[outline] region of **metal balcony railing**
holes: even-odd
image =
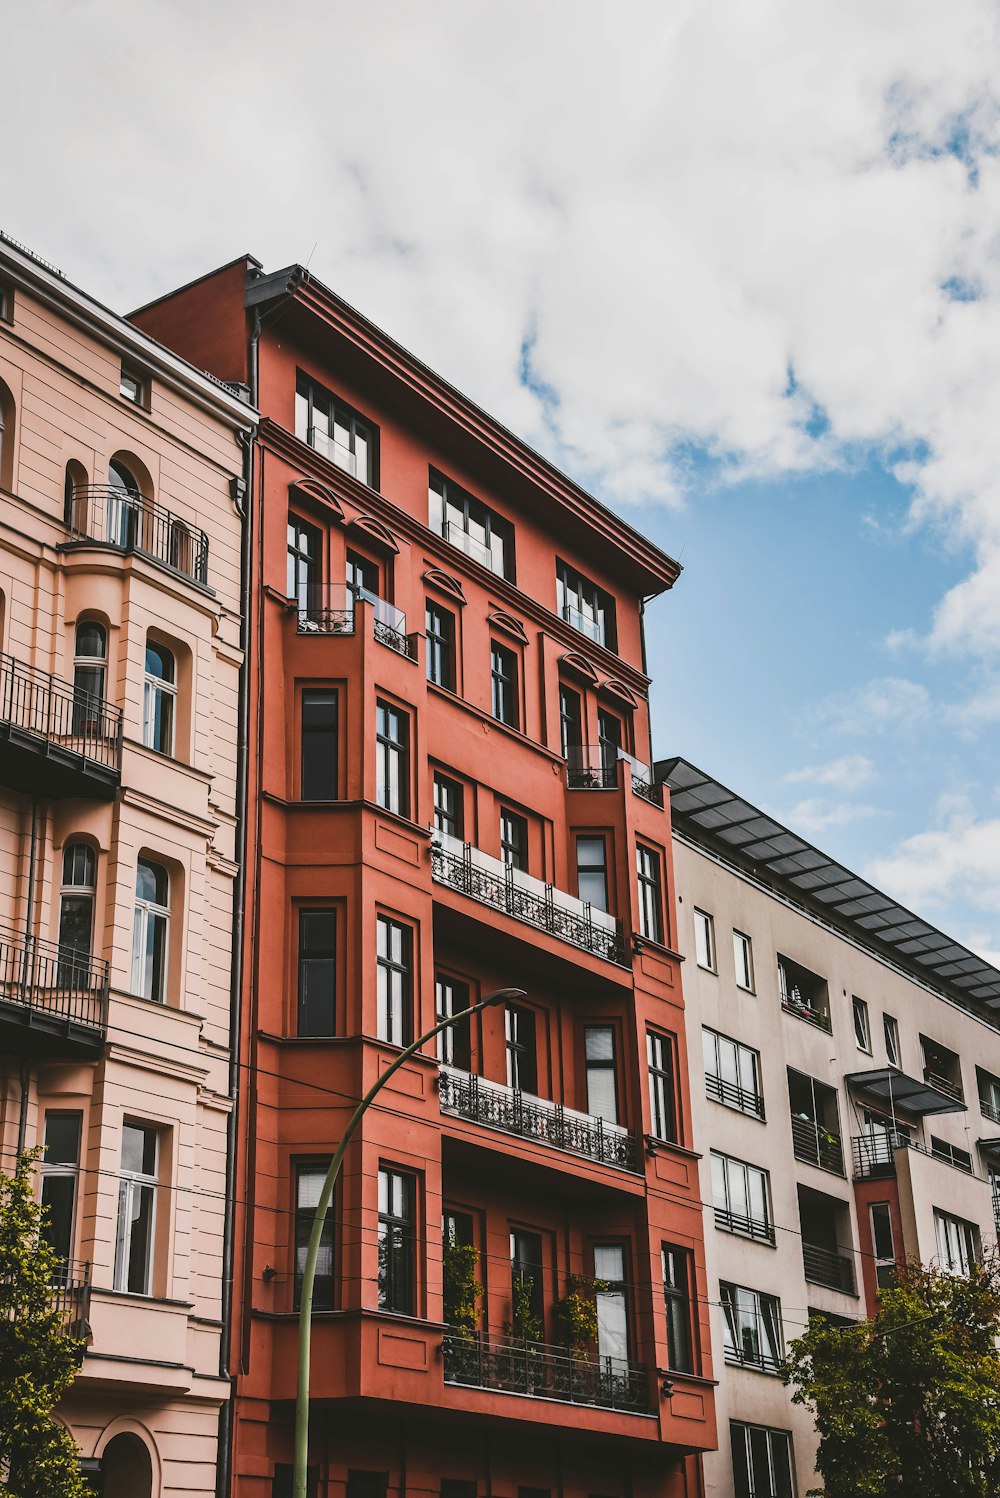
[[[757,1218],[716,1205],[714,1209],[715,1227],[725,1231],[774,1245],[776,1240],[775,1227],[770,1221],[764,1218]]]
[[[813,1120],[792,1115],[791,1120],[794,1156],[799,1160],[838,1174],[844,1175],[844,1160],[841,1136]]]
[[[568,746],[567,753],[567,786],[573,790],[614,789],[619,785],[619,763],[625,764],[625,773],[629,778],[632,792],[653,805],[662,806],[662,787],[654,782],[652,770],[649,766],[619,748],[615,753],[604,745]]]
[[[183,520],[158,503],[135,492],[112,485],[76,485],[67,507],[66,523],[75,537],[86,537],[126,551],[135,551],[166,565],[202,585],[207,585],[208,539],[203,531]]]
[[[77,1261],[63,1261],[53,1278],[55,1305],[62,1317],[62,1330],[66,1336],[83,1339],[87,1333],[89,1315],[91,1284],[90,1279],[91,1267],[89,1262]]]
[[[994,1105],[993,1101],[989,1098],[980,1095],[980,1108],[982,1115],[995,1123],[1000,1123],[1000,1108]]]
[[[925,1067],[923,1071],[923,1078],[926,1083],[958,1102],[964,1102],[964,1093],[961,1086],[929,1068]]]
[[[852,1141],[852,1152],[854,1176],[858,1179],[873,1176],[891,1175],[895,1168],[895,1150],[902,1148],[911,1148],[912,1142],[909,1136],[898,1130],[887,1129],[854,1137]]]
[[[804,1000],[783,996],[781,1002],[781,1006],[784,1011],[830,1034],[832,1027],[829,1014],[824,1011],[814,1007]]]
[[[480,902],[609,961],[625,966],[624,944],[620,922],[614,917],[479,850],[471,844],[436,831],[431,844],[432,875],[435,880]]]
[[[802,1248],[805,1279],[809,1282],[852,1295],[857,1291],[853,1263],[850,1259],[826,1248],[803,1241]]]
[[[0,1004],[11,1005],[50,1020],[70,1023],[92,1030],[96,1036],[105,1034],[107,1022],[109,976],[107,961],[42,939],[0,928]]]
[[[122,710],[89,692],[78,689],[71,683],[29,666],[6,654],[0,654],[0,722],[101,766],[120,772],[122,749]]]
[[[416,637],[406,633],[406,614],[374,593],[337,584],[323,584],[307,590],[304,599],[298,600],[296,612],[297,632],[303,634],[352,635],[356,633],[355,606],[360,600],[371,606],[374,620],[373,631],[377,641],[408,659],[417,660]]]
[[[563,1151],[624,1170],[638,1170],[639,1152],[636,1138],[625,1127],[451,1067],[441,1067],[439,1079],[441,1111],[475,1121],[502,1132],[542,1143]]]
[[[710,1073],[706,1073],[706,1094],[710,1099],[721,1102],[746,1114],[760,1119],[764,1118],[764,1100],[762,1095]]]
[[[645,1411],[650,1408],[649,1379],[646,1369],[612,1357],[590,1359],[571,1354],[563,1347],[514,1339],[492,1340],[447,1331],[443,1339],[444,1378],[447,1383],[624,1411]]]

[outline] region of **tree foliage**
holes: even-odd
[[[790,1344],[784,1377],[794,1390],[793,1401],[811,1408],[819,1437],[817,1468],[825,1487],[811,1491],[829,1498],[994,1498],[1000,1490],[1000,1263],[994,1260],[974,1266],[969,1276],[957,1276],[915,1264],[900,1272],[895,1287],[882,1289],[877,1315],[850,1327],[837,1327],[816,1316],[803,1336]]]
[[[84,1343],[63,1334],[64,1313],[58,1301],[59,1258],[42,1234],[44,1214],[32,1191],[36,1151],[19,1157],[13,1175],[0,1171],[0,1492],[10,1498],[86,1498],[87,1488],[79,1473],[79,1451],[69,1434],[50,1411],[70,1385],[83,1359]]]

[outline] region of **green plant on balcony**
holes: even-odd
[[[543,1335],[543,1326],[542,1321],[535,1308],[534,1282],[529,1275],[514,1275],[512,1286],[511,1307],[511,1315],[505,1329],[507,1335],[528,1344],[541,1342]]]
[[[555,1304],[554,1313],[557,1340],[575,1357],[584,1357],[589,1353],[597,1339],[598,1325],[597,1293],[607,1289],[606,1282],[588,1276],[572,1275],[568,1278],[566,1294]]]
[[[445,1242],[443,1254],[443,1299],[444,1319],[453,1333],[465,1340],[472,1341],[479,1330],[479,1305],[482,1295],[482,1288],[476,1273],[479,1260],[479,1252],[475,1245],[457,1242]]]

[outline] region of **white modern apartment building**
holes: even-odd
[[[679,948],[684,957],[693,1123],[701,1164],[720,1450],[704,1459],[709,1498],[799,1498],[815,1484],[815,1439],[809,1412],[794,1406],[776,1371],[785,1347],[816,1313],[855,1319],[873,1311],[879,1287],[901,1262],[915,1257],[960,1272],[998,1237],[995,1217],[1000,1181],[1000,972],[681,758],[658,763],[656,777],[669,787],[675,857]]]

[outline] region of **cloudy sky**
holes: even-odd
[[[0,225],[120,311],[249,249],[270,269],[297,259],[684,561],[681,583],[650,615],[657,753],[686,755],[972,945],[1000,960],[1000,109],[1000,13],[991,0],[603,0],[401,0],[363,4],[202,0],[36,0],[5,15],[0,130],[5,143]]]

